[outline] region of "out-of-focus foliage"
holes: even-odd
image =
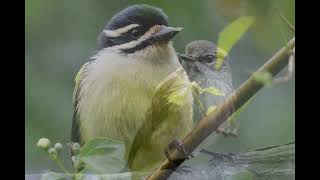
[[[25,42],[26,90],[25,88],[26,103],[25,115],[26,119],[25,154],[26,173],[39,173],[46,169],[51,169],[59,172],[54,163],[44,156],[42,151],[36,147],[38,139],[42,137],[47,137],[56,142],[64,143],[70,141],[71,120],[73,111],[72,96],[76,73],[94,52],[97,37],[100,32],[112,15],[130,4],[145,3],[157,6],[163,9],[169,17],[171,25],[184,27],[183,31],[174,38],[174,46],[179,52],[183,52],[186,44],[191,41],[199,39],[211,40],[216,43],[220,31],[233,21],[242,16],[255,16],[255,23],[233,48],[229,53],[233,70],[234,87],[237,87],[248,78],[250,74],[266,61],[275,52],[293,35],[287,26],[280,18],[279,13],[283,14],[294,26],[295,22],[295,7],[294,0],[270,0],[266,1],[248,0],[192,0],[188,1],[182,0],[104,0],[81,0],[73,1],[51,0],[26,0],[25,33],[26,37]],[[294,79],[286,83],[262,89],[237,120],[241,125],[238,138],[219,138],[211,150],[227,152],[237,152],[264,146],[284,143],[294,139],[294,92]],[[70,167],[69,158],[65,158]],[[70,156],[65,153],[61,156]]]
[[[211,94],[215,96],[225,96],[225,94],[220,90],[214,87],[207,87],[209,88],[205,88],[200,91],[200,93],[207,93]]]
[[[91,173],[109,173],[111,174],[116,173],[120,173],[125,167],[126,163],[124,155],[125,155],[125,146],[123,142],[117,141],[107,138],[97,138],[88,142],[82,149],[79,155],[80,161],[84,163],[85,167],[84,171],[87,171]]]
[[[217,106],[211,106],[207,109],[206,114],[207,115],[208,115],[213,112],[215,111],[213,110],[215,110]]]
[[[178,70],[172,73],[161,82],[159,84],[156,90],[154,97],[156,97],[156,99],[161,99],[162,96],[167,97],[165,101],[164,102],[158,101],[162,103],[158,105],[164,107],[168,104],[168,103],[177,105],[179,107],[185,104],[186,104],[187,100],[192,88],[192,83],[187,83],[184,79],[180,78],[183,77],[183,72],[184,74],[183,68],[179,68]]]
[[[250,27],[254,22],[254,17],[250,16],[244,16],[239,18],[230,24],[226,27],[219,33],[218,44],[217,57],[217,61],[215,65],[215,69],[219,71],[221,64],[222,66],[223,61],[227,55],[227,54],[232,48],[239,40]]]

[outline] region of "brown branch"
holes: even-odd
[[[243,105],[263,87],[263,83],[256,81],[252,75],[247,81],[242,84],[239,88],[222,103],[218,105],[215,111],[202,119],[193,130],[186,135],[182,141],[183,146],[187,152],[192,152],[199,146],[202,141],[206,138],[214,131],[224,122],[225,122],[232,113],[237,110]],[[261,67],[256,72],[270,72],[274,76],[282,70],[288,63],[288,58],[289,53],[295,44],[295,37],[289,41],[287,45],[281,49],[272,57]],[[174,150],[170,155],[170,159],[173,161],[165,160],[163,161],[159,168],[154,171],[147,179],[151,180],[158,179],[167,179],[177,167],[178,167],[186,160],[181,152]]]
[[[285,75],[285,76],[274,79],[273,82],[274,83],[276,84],[286,82],[290,80],[293,75],[294,71],[294,67],[295,53],[295,47],[294,47],[291,54],[290,53],[288,65],[288,69]]]

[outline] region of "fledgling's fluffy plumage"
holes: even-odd
[[[211,106],[217,105],[225,100],[234,90],[232,83],[232,75],[231,68],[228,55],[224,60],[219,70],[215,70],[215,66],[217,58],[217,48],[215,44],[209,41],[203,40],[198,40],[190,43],[186,46],[185,50],[185,54],[180,54],[180,59],[181,63],[185,70],[190,80],[196,82],[202,88],[214,87],[218,89],[223,92],[226,96],[215,96],[211,94],[200,94],[200,100],[206,110]],[[193,152],[194,155],[197,155],[199,151],[211,145],[215,141],[217,136],[215,136],[212,134],[202,142],[200,146],[195,150]],[[195,104],[193,106],[193,118],[194,122],[199,122],[205,114],[200,108],[200,107]]]
[[[185,70],[191,82],[197,82],[201,88],[207,88],[212,86],[222,91],[226,96],[214,96],[210,94],[202,94],[200,97],[205,109],[208,109],[210,106],[218,104],[226,99],[226,97],[232,93],[234,89],[232,82],[232,73],[228,55],[224,60],[222,65],[219,70],[215,70],[215,65],[217,58],[217,48],[215,44],[209,41],[203,40],[199,40],[191,42],[187,45],[185,49],[185,54],[181,58],[181,63]],[[204,115],[200,109],[200,108],[194,105],[194,120],[197,121],[201,119]]]
[[[167,17],[161,9],[146,5],[135,5],[122,10],[113,17],[99,36],[98,45],[98,50],[91,60],[82,67],[77,75],[74,96],[75,110],[72,131],[72,141],[76,141],[82,144],[96,137],[107,137],[122,141],[126,144],[127,157],[130,161],[129,167],[133,170],[140,170],[154,167],[159,161],[165,157],[163,151],[166,145],[172,140],[176,138],[180,138],[192,128],[192,98],[187,101],[186,105],[181,108],[176,109],[176,112],[170,112],[166,117],[147,115],[153,100],[158,84],[169,75],[181,67],[173,47],[170,41],[180,29],[168,27],[168,22]],[[153,121],[157,124],[157,120],[163,118],[163,124],[151,134],[146,133],[149,137],[148,142],[140,141],[135,146],[135,150],[134,157],[128,157],[132,144],[133,139],[141,127],[142,123],[146,120],[146,115],[151,127]],[[184,71],[177,76],[188,84],[189,81]]]

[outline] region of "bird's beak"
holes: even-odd
[[[159,29],[153,34],[148,38],[144,40],[139,44],[132,48],[127,49],[123,49],[124,52],[131,53],[135,52],[137,50],[142,49],[148,46],[159,43],[160,42],[169,42],[176,34],[182,30],[182,28],[169,27],[165,26],[159,26]]]
[[[153,40],[158,41],[156,42],[165,41],[163,42],[170,41],[173,37],[174,39],[175,35],[179,33],[183,28],[177,27],[173,27],[161,26],[161,27],[160,31],[152,35]]]
[[[195,61],[193,58],[185,54],[178,54],[179,59],[185,61],[190,61],[188,62],[192,61]]]

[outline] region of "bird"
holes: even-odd
[[[187,74],[190,81],[195,82],[202,88],[214,87],[220,90],[225,96],[216,96],[209,94],[201,94],[200,99],[203,104],[205,109],[208,109],[211,105],[216,105],[224,101],[234,90],[232,79],[232,71],[229,58],[230,57],[226,56],[220,69],[215,69],[215,66],[217,58],[217,46],[212,42],[205,40],[197,40],[187,44],[185,50],[185,54],[179,54],[179,58],[181,63]],[[203,112],[198,108],[196,108],[193,114],[196,121],[200,119],[204,116]]]
[[[134,171],[146,170],[156,167],[165,157],[163,151],[172,139],[180,139],[193,127],[192,112],[192,106],[193,102],[191,93],[189,91],[184,105],[172,109],[168,106],[159,106],[159,99],[165,101],[168,93],[162,90],[170,91],[170,88],[184,88],[176,83],[170,83],[172,79],[176,79],[187,84],[191,82],[179,61],[171,40],[183,29],[169,26],[168,16],[160,8],[145,4],[135,4],[121,10],[110,19],[98,37],[98,44],[95,52],[80,69],[75,79],[75,86],[73,98],[74,106],[71,135],[71,142],[79,142],[82,147],[87,142],[97,137],[106,137],[124,142],[126,150],[125,157],[128,162],[128,169]]]
[[[206,40],[197,40],[191,42],[186,45],[185,49],[185,53],[179,54],[179,59],[188,76],[188,77],[191,82],[195,82],[199,85],[201,89],[212,87],[219,89],[225,96],[216,96],[211,94],[203,93],[205,94],[200,94],[199,98],[205,110],[206,110],[211,106],[217,105],[225,100],[234,90],[232,79],[232,69],[230,63],[230,59],[228,56],[224,57],[223,63],[219,69],[214,68],[218,58],[218,49],[216,44],[210,41]],[[198,152],[202,151],[207,152],[203,149],[212,144],[216,137],[212,133],[193,153],[193,155],[197,155]],[[206,115],[204,111],[195,103],[193,105],[193,119],[196,124],[200,119]],[[235,135],[234,131],[237,128],[231,127],[219,128],[218,127],[217,132],[226,135]]]

